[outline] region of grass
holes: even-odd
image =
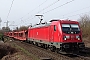
[[[4,37],[4,42],[6,42],[10,40],[10,38],[8,37]]]
[[[33,60],[41,60],[39,59],[34,55],[28,52],[28,51],[14,43],[13,46],[17,48],[18,49],[19,49],[27,55],[32,57]]]

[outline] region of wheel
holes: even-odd
[[[46,45],[45,43],[44,48],[47,49],[47,44]]]
[[[60,49],[58,47],[56,50],[57,53],[60,53]]]
[[[55,52],[56,48],[57,47],[51,46],[50,49],[52,52]]]

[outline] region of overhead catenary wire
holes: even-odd
[[[36,9],[48,1],[46,0],[45,1],[33,9],[25,15],[19,19],[21,19],[25,17],[25,16],[31,13],[36,10]],[[32,15],[31,14],[31,16],[32,16]]]
[[[27,25],[25,21],[26,20],[21,20],[21,22],[16,25],[18,25],[22,23],[25,23],[23,24]],[[33,18],[26,18],[30,20],[31,20],[35,18],[35,16],[31,17]]]
[[[81,13],[69,16],[65,17],[65,18],[70,17],[77,16],[81,14],[88,13],[90,13],[90,11],[82,13]]]
[[[9,15],[11,11],[11,10],[14,0],[12,0],[12,1],[8,14],[6,20],[8,20]]]
[[[43,11],[44,10],[45,10],[55,4],[61,0],[58,0],[56,1],[44,8],[38,12],[36,13],[39,13]]]
[[[68,4],[76,0],[72,0],[70,1],[65,3],[59,6],[47,11],[42,14],[45,14],[56,9]]]
[[[64,14],[62,16],[68,15],[69,14],[70,16],[71,13],[75,13],[82,10],[90,8],[90,6],[86,7],[76,10],[75,11]]]
[[[30,20],[34,19],[35,17],[34,15],[31,19],[30,17]],[[27,23],[24,24],[27,25]]]

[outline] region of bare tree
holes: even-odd
[[[26,26],[21,26],[21,27],[17,29],[19,30],[27,30],[29,28]]]
[[[81,30],[82,28],[83,37],[89,37],[90,35],[90,16],[85,14],[86,15],[80,16],[79,23],[80,21]]]
[[[90,16],[85,14],[86,15],[80,16],[80,18],[79,20],[81,27],[89,27],[90,25]]]

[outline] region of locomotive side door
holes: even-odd
[[[51,25],[50,27],[49,38],[50,42],[53,42],[54,40],[54,25]]]

